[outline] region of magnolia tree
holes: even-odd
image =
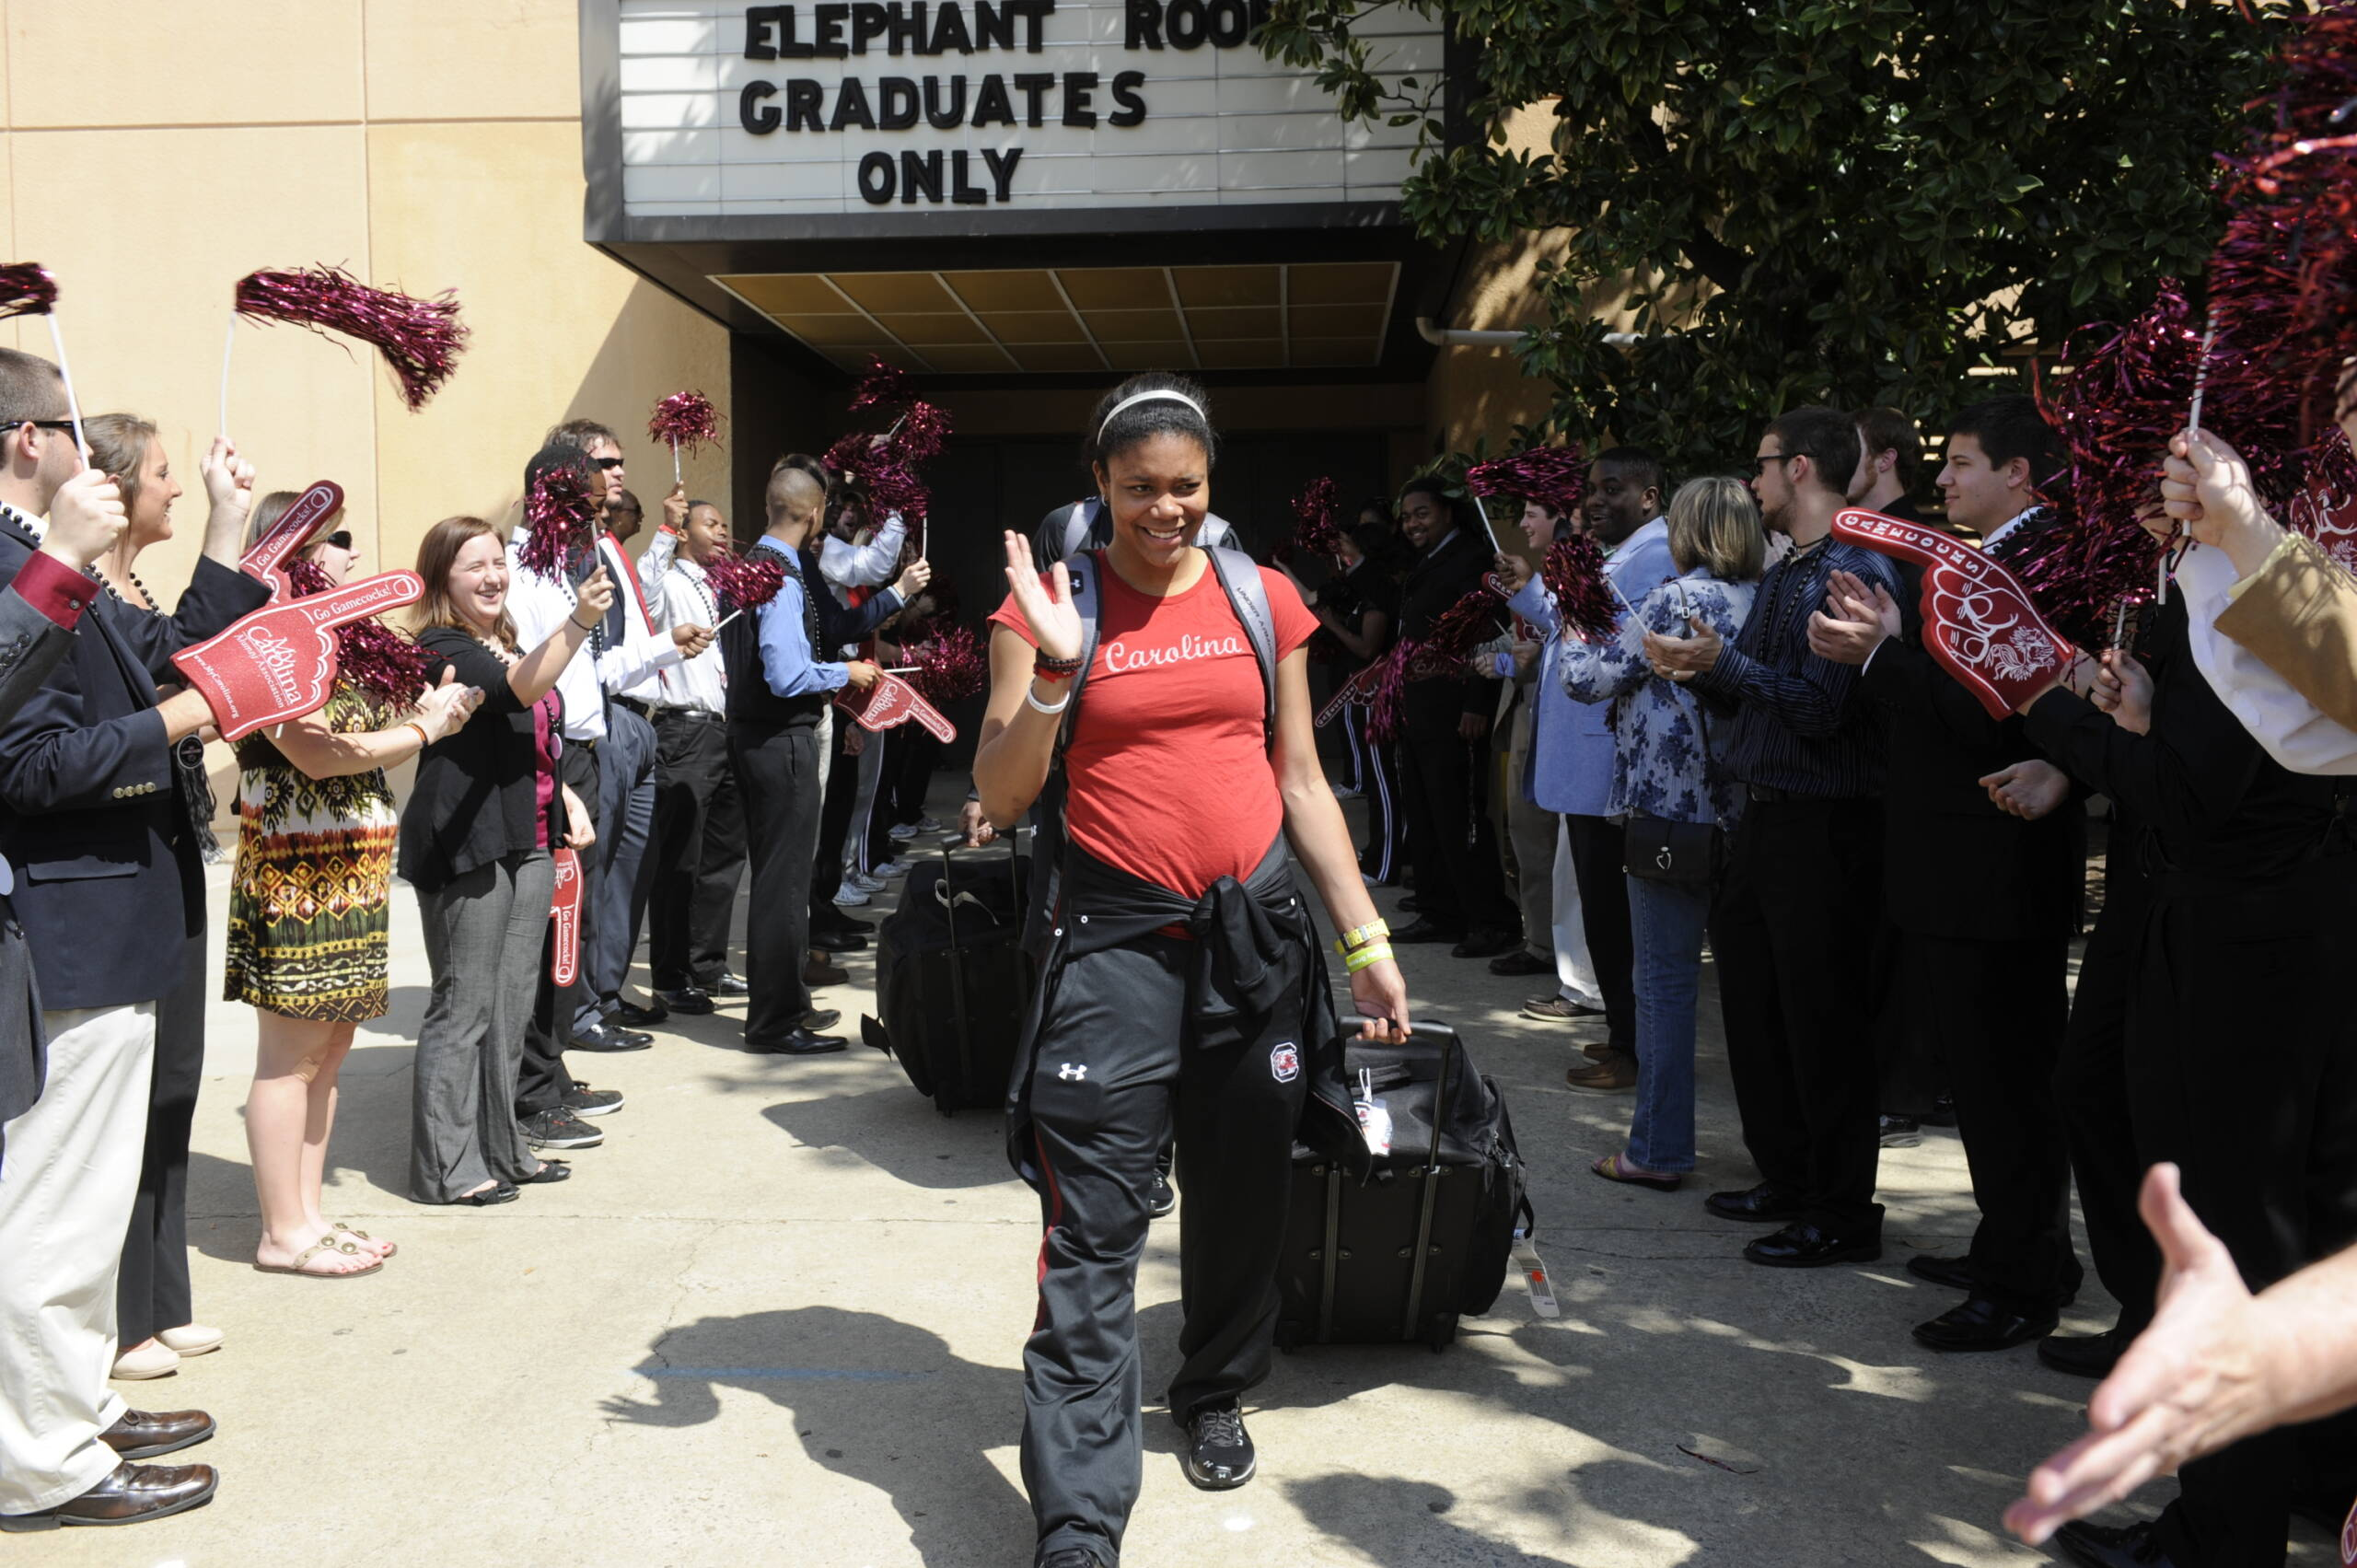
[[[1518,350],[1527,372],[1554,385],[1553,426],[1566,436],[1642,441],[1688,470],[1747,452],[1763,416],[1796,402],[1889,403],[1931,420],[2003,384],[1965,379],[1969,367],[2018,366],[2003,350],[2033,342],[2050,351],[2081,324],[2133,316],[2164,275],[2197,276],[2221,225],[2212,192],[2214,151],[2236,144],[2247,104],[2266,94],[2283,0],[1272,0],[1260,41],[1268,55],[1318,70],[1346,118],[1422,124],[1422,157],[1402,195],[1406,214],[1426,238],[1504,241],[1535,231],[1560,232],[1563,246],[1539,275],[1543,309]],[[1441,20],[1466,67],[1455,84],[1382,71],[1382,43],[1360,30],[1389,4]],[[1516,151],[1493,128],[1533,105],[1553,116],[1544,150]],[[1624,288],[1634,346],[1608,344],[1594,303]]]

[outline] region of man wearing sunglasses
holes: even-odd
[[[1813,654],[1807,637],[1811,615],[1826,603],[1829,575],[1839,569],[1897,592],[1898,578],[1887,558],[1830,538],[1831,523],[1860,459],[1856,427],[1844,412],[1807,406],[1780,415],[1760,437],[1750,483],[1768,528],[1791,539],[1792,550],[1766,575],[1737,640],[1728,645],[1699,620],[1691,638],[1647,633],[1644,649],[1657,675],[1690,684],[1707,703],[1735,714],[1725,766],[1749,795],[1712,921],[1729,1056],[1747,1145],[1764,1179],[1748,1191],[1712,1194],[1705,1206],[1723,1218],[1782,1225],[1744,1249],[1748,1260],[1773,1267],[1810,1267],[1879,1258],[1882,1207],[1873,1202],[1879,1153],[1877,1079],[1867,960],[1879,921],[1884,742],[1874,718],[1854,696],[1858,670]]]

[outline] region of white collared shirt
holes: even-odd
[[[518,646],[529,652],[560,630],[564,620],[572,616],[578,602],[570,586],[524,568],[518,555],[528,535],[528,525],[519,522],[508,544],[510,585],[505,607],[516,626]],[[562,669],[555,684],[563,706],[563,735],[568,740],[600,742],[607,732],[596,664],[586,653],[586,641]]]
[[[623,648],[607,648],[598,657],[598,671],[610,694],[654,706],[668,701],[668,669],[683,661],[678,647],[652,623],[653,600],[643,599],[643,587],[626,552],[610,534],[601,534],[597,545],[614,588],[626,634]]]
[[[723,617],[716,598],[708,585],[703,568],[682,555],[674,556],[658,586],[660,596],[655,606],[665,632],[688,624],[715,627]],[[701,655],[686,660],[668,675],[664,705],[705,711],[725,716],[726,710],[726,675],[721,645],[716,638]]]

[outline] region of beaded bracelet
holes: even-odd
[[[1379,916],[1367,923],[1341,933],[1334,946],[1338,955],[1347,956],[1353,951],[1388,937],[1391,932],[1386,920]]]
[[[1060,658],[1035,652],[1034,675],[1051,681],[1061,681],[1074,678],[1080,671],[1082,661],[1079,657]]]
[[[1387,942],[1353,949],[1345,958],[1346,972],[1354,973],[1392,958],[1394,950]]]

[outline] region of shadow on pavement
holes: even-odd
[[[806,1147],[840,1149],[910,1185],[930,1190],[971,1189],[1016,1180],[1006,1157],[1003,1118],[994,1110],[966,1111],[945,1119],[905,1081],[870,1092],[780,1102],[763,1110],[764,1117]]]

